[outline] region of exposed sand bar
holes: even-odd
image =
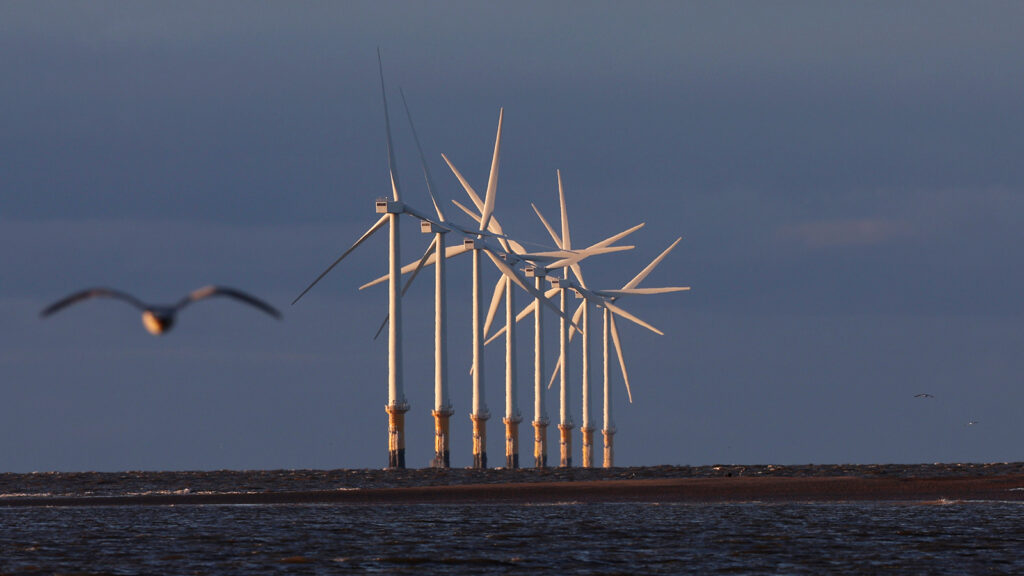
[[[553,482],[524,482],[336,490],[247,492],[243,493],[170,493],[112,496],[13,497],[0,499],[0,507],[50,506],[50,507],[256,504],[260,505],[321,503],[359,505],[420,504],[473,504],[506,503],[513,504],[579,502],[698,503],[757,501],[774,502],[906,501],[910,502],[979,500],[1024,501],[1024,474],[966,477],[867,478],[847,476],[829,477],[754,477],[670,478]]]

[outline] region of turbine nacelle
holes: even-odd
[[[526,278],[543,278],[547,276],[547,269],[543,267],[535,266],[528,266],[522,269]]]
[[[446,233],[452,231],[434,222],[427,220],[421,220],[420,225],[420,229],[421,233],[426,234]]]
[[[394,201],[383,199],[375,201],[375,211],[379,214],[399,214],[406,211],[406,207],[404,203],[399,201]]]

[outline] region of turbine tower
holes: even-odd
[[[607,468],[614,467],[614,435],[616,431],[612,416],[612,404],[610,396],[609,355],[607,342],[609,333],[611,334],[629,400],[632,404],[631,390],[622,351],[620,338],[615,322],[616,309],[621,310],[614,302],[624,294],[657,294],[681,291],[689,291],[689,287],[637,288],[639,284],[675,247],[681,241],[680,237],[674,242],[628,283],[616,291],[596,292],[600,296],[606,297],[607,301],[602,305],[603,355],[603,405],[604,419],[602,432],[603,438],[603,467]]]
[[[494,208],[499,164],[501,131],[504,110],[500,108],[498,125],[488,182],[480,219],[478,236],[464,239],[464,246],[471,250],[472,260],[472,407],[471,418],[473,425],[473,468],[487,468],[486,435],[486,421],[491,417],[485,401],[482,309],[483,305],[480,290],[481,275],[480,252],[486,248],[483,235],[489,228],[489,223]],[[447,158],[442,155],[461,181],[461,176]]]
[[[296,303],[329,272],[361,244],[386,224],[389,228],[388,300],[389,304],[388,363],[388,402],[385,408],[388,415],[388,467],[393,468],[405,468],[405,445],[404,414],[410,409],[404,393],[402,368],[401,305],[399,290],[400,274],[399,215],[405,213],[426,221],[430,219],[401,201],[399,182],[393,148],[381,60],[379,50],[378,56],[385,121],[389,173],[393,198],[377,200],[375,206],[376,213],[383,215],[347,250],[302,291],[292,304]]]

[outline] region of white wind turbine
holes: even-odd
[[[378,51],[379,68],[387,138],[388,164],[393,198],[377,200],[375,206],[376,212],[383,215],[347,250],[302,291],[292,304],[296,303],[329,272],[361,244],[386,224],[389,228],[389,260],[388,287],[389,316],[388,351],[388,403],[386,407],[389,428],[388,445],[388,465],[392,468],[405,468],[405,439],[404,414],[410,409],[404,393],[402,366],[401,303],[399,291],[400,273],[399,222],[398,215],[405,213],[424,221],[431,221],[427,217],[401,201],[399,181],[393,148],[381,59]]]
[[[582,313],[584,320],[583,325],[585,329],[590,300],[602,309],[603,373],[603,395],[604,425],[602,432],[604,439],[603,467],[614,467],[613,437],[616,431],[612,417],[612,405],[610,396],[609,356],[608,335],[611,334],[629,400],[632,403],[631,389],[622,351],[620,338],[615,322],[615,315],[621,316],[660,335],[664,335],[661,331],[624,310],[613,302],[627,294],[660,294],[687,290],[691,287],[673,287],[641,288],[637,287],[674,248],[681,241],[680,237],[666,249],[638,274],[621,288],[614,290],[592,290],[587,288],[579,266],[573,266],[573,272],[580,285],[572,287],[583,299],[573,316],[573,323],[577,322]],[[583,385],[583,393],[584,415],[589,411],[589,382],[584,376]],[[583,456],[585,467],[592,464],[592,454],[587,453],[585,443]],[[584,353],[584,374],[588,373],[589,357]],[[589,339],[585,332],[582,337],[585,350]],[[553,232],[548,225],[549,234]],[[556,372],[563,366],[558,365]],[[570,339],[574,333],[570,330]]]
[[[444,213],[433,192],[433,183],[404,93],[400,91],[404,106],[420,159],[428,191],[435,209],[440,225],[427,221],[421,221],[421,233],[434,233],[432,245],[435,262],[435,368],[434,407],[432,414],[435,420],[435,456],[433,462],[434,466],[446,468],[450,467],[450,430],[449,421],[453,411],[449,393],[447,359],[446,275],[446,255],[445,236],[450,230],[444,227],[446,221]],[[426,254],[432,253],[429,246]],[[420,267],[425,262],[421,259]],[[413,278],[408,281],[406,288]]]

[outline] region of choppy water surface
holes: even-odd
[[[863,503],[805,504],[651,504],[465,505],[356,506],[346,505],[206,506],[145,506],[0,509],[0,573],[220,574],[263,573],[419,573],[660,574],[789,573],[822,574],[911,573],[957,573],[1024,574],[1024,504],[989,502],[942,503],[921,504]]]

